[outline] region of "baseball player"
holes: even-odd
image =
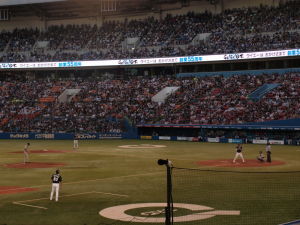
[[[263,152],[261,151],[259,151],[259,155],[257,156],[257,160],[261,162],[265,162]]]
[[[267,162],[271,163],[271,146],[269,142],[268,142],[266,146],[267,161]]]
[[[55,199],[56,203],[58,201],[59,191],[62,180],[62,176],[60,175],[60,171],[57,169],[55,174],[52,174],[51,178],[52,184],[52,188],[50,196],[50,200],[54,199],[53,198],[53,195],[55,191],[56,193]]]
[[[29,149],[30,143],[26,143],[28,144],[25,144],[24,149],[23,153],[24,151],[24,163],[25,165],[28,161],[29,163],[29,152],[30,154]]]
[[[73,150],[80,148],[79,147],[78,139],[75,137],[73,143]]]
[[[245,162],[242,152],[243,148],[242,150],[242,145],[240,144],[239,143],[236,147],[236,152],[235,156],[233,160],[233,163],[235,163],[237,158],[240,157],[242,160],[244,164]]]

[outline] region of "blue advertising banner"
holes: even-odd
[[[243,143],[243,140],[241,139],[228,139],[228,143],[232,143],[241,144]]]

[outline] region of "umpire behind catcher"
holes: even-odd
[[[60,172],[58,168],[55,173],[56,174],[52,174],[51,178],[52,184],[52,188],[50,196],[50,200],[52,200],[54,192],[56,192],[55,200],[57,203],[58,199],[60,186],[60,184],[62,181],[62,175],[61,177]]]
[[[272,162],[271,157],[271,146],[269,142],[268,142],[266,147],[267,161],[267,162],[271,163]]]

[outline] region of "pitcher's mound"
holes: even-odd
[[[213,160],[201,161],[195,162],[199,165],[209,166],[220,167],[264,167],[281,165],[285,164],[285,162],[276,160],[277,161],[272,161],[271,163],[267,162],[259,162],[258,160],[254,160],[250,159],[251,160],[245,160],[245,163],[241,162],[243,161],[237,160],[234,164],[232,159],[222,159],[218,160]]]
[[[58,167],[65,166],[65,164],[63,163],[52,163],[36,162],[31,162],[27,163],[19,163],[5,164],[2,166],[9,168],[47,168]]]

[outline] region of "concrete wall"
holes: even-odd
[[[56,25],[65,25],[72,24],[76,25],[87,24],[93,25],[98,24],[100,24],[99,20],[102,20],[95,17],[90,17],[88,18],[71,19],[61,20],[53,20],[47,21],[47,26]]]
[[[244,1],[238,0],[223,0],[224,4],[224,9],[240,8],[247,7],[253,7],[261,5],[261,4],[266,5],[274,6],[278,6],[280,0],[242,0]]]
[[[213,5],[206,1],[191,1],[189,6],[185,7],[180,7],[182,6],[178,4],[176,9],[174,6],[173,10],[170,6],[164,5],[166,6],[162,6],[163,11],[164,9],[164,14],[171,14],[176,15],[185,14],[192,11],[200,13],[202,12],[209,11],[213,13],[220,13],[221,11],[221,4],[215,5]]]
[[[9,21],[0,21],[0,31],[4,30],[9,31],[10,31],[16,28],[37,28],[43,30],[45,27],[45,22],[43,22],[40,18],[36,17],[14,17]]]

